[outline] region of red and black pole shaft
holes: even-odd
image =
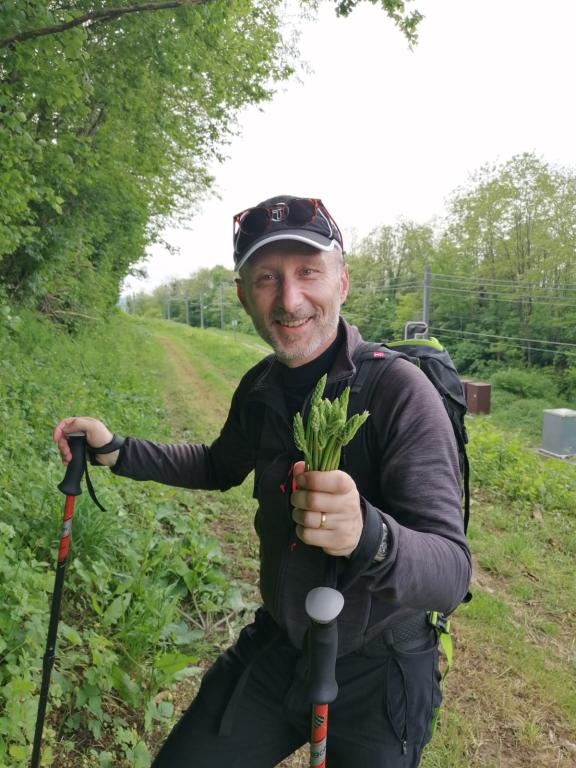
[[[31,768],[37,768],[40,764],[40,755],[42,738],[51,674],[54,663],[56,641],[65,572],[70,543],[72,521],[74,513],[75,497],[81,494],[81,482],[86,466],[86,450],[84,433],[74,433],[67,436],[72,455],[72,459],[66,469],[65,477],[57,488],[66,495],[63,523],[60,542],[45,654],[43,658],[42,678],[31,762]]]
[[[312,715],[310,749],[310,766],[314,768],[326,768],[326,758],[328,718],[328,705],[337,697],[338,687],[335,677],[335,669],[338,645],[337,618],[344,606],[344,598],[339,591],[326,587],[318,587],[308,593],[305,603],[306,612],[311,621],[308,636],[308,669],[307,682],[309,699],[312,705]]]

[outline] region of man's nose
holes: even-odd
[[[298,282],[290,279],[283,279],[280,284],[278,300],[285,312],[292,313],[302,304],[302,299],[301,290]]]

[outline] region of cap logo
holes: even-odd
[[[280,205],[270,209],[270,217],[273,222],[282,222],[287,217],[288,211],[287,207],[284,203]]]

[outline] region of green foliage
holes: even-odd
[[[145,246],[155,240],[166,218],[196,209],[212,182],[206,168],[221,155],[235,128],[235,119],[241,107],[269,99],[276,83],[292,75],[298,19],[289,28],[284,8],[273,0],[235,0],[224,2],[137,4],[120,6],[122,13],[92,0],[81,0],[67,7],[44,0],[12,0],[3,4],[0,25],[0,184],[0,283],[6,286],[12,299],[23,300],[60,319],[76,318],[80,314],[102,314],[115,304],[120,283],[144,253]],[[406,12],[403,0],[381,0],[382,8],[412,42],[421,16],[417,11]],[[357,2],[337,2],[337,13],[347,15]],[[316,3],[303,0],[299,13],[308,14]]]
[[[468,187],[457,191],[451,202],[446,223],[439,238],[432,266],[431,317],[437,336],[445,329],[452,352],[464,344],[476,346],[475,365],[482,361],[500,366],[554,366],[561,370],[575,363],[573,351],[560,345],[572,340],[567,331],[576,321],[574,294],[576,263],[574,259],[576,212],[576,176],[573,170],[553,168],[533,154],[522,154],[496,167],[485,166],[473,177]]]
[[[521,398],[544,398],[555,395],[555,388],[549,372],[534,370],[511,369],[507,368],[495,372],[491,377],[491,383],[495,386],[505,391],[516,395]]]
[[[164,217],[184,208],[193,210],[211,183],[206,171],[231,134],[237,112],[243,105],[268,99],[275,81],[285,79],[292,71],[287,59],[293,54],[289,34],[283,40],[282,12],[272,0],[235,0],[231,3],[208,3],[153,13],[135,13],[104,23],[82,25],[61,34],[44,36],[0,48],[0,183],[3,193],[0,203],[0,280],[14,297],[27,300],[58,317],[102,312],[116,302],[119,283],[156,235]],[[3,7],[0,39],[28,29],[42,29],[101,7],[85,1],[66,11],[45,0],[31,3],[14,0]]]
[[[358,326],[366,338],[378,340],[402,338],[404,321],[414,319],[415,307],[420,313],[422,275],[424,267],[430,260],[433,250],[432,232],[429,227],[416,225],[412,222],[403,221],[394,226],[383,226],[376,229],[366,238],[352,247],[352,252],[347,258],[351,282],[351,290],[343,311],[348,320]]]
[[[92,765],[147,766],[150,760],[143,739],[154,723],[172,717],[171,705],[155,703],[155,694],[178,675],[195,673],[203,614],[228,612],[235,597],[221,570],[222,558],[219,546],[203,531],[203,514],[188,493],[120,480],[103,469],[91,468],[92,479],[106,512],[99,511],[85,494],[79,497],[76,507],[43,753],[47,764],[52,764],[51,754],[93,753]],[[51,428],[62,416],[72,413],[97,413],[121,432],[167,438],[164,409],[157,392],[161,373],[159,353],[145,328],[118,314],[111,323],[81,330],[75,338],[23,311],[18,324],[12,314],[0,329],[0,417],[9,426],[0,445],[0,654],[0,765],[15,766],[27,764],[33,732],[62,513],[63,496],[55,489],[64,472],[51,438]],[[145,356],[149,374],[143,379],[141,361]],[[106,743],[106,756],[95,745]],[[183,616],[197,617],[196,627]]]
[[[502,390],[492,388],[492,415],[499,428],[508,430],[510,434],[521,435],[523,440],[535,448],[541,444],[544,410],[553,407],[569,407],[569,403],[554,396],[546,398],[522,398]]]
[[[380,227],[353,247],[348,259],[352,287],[344,309],[345,316],[360,328],[366,338],[377,340],[401,337],[405,321],[421,319],[423,310],[422,286],[425,265],[431,268],[430,313],[431,332],[445,343],[460,371],[482,378],[502,369],[547,367],[555,370],[567,397],[574,393],[573,370],[576,366],[576,354],[569,331],[576,323],[576,175],[573,170],[554,168],[530,153],[514,157],[499,166],[481,168],[466,187],[455,191],[445,220],[433,229],[408,222]]]
[[[576,366],[562,370],[559,375],[557,380],[558,382],[558,390],[561,395],[572,401],[576,401]]]
[[[414,42],[417,40],[417,32],[420,21],[424,18],[418,10],[414,10],[410,12],[406,12],[406,3],[412,0],[368,0],[373,4],[381,5],[386,12],[394,21],[405,35],[409,41]],[[358,5],[361,0],[334,0],[338,15],[345,16],[349,15],[354,8]]]
[[[537,505],[552,512],[557,511],[572,517],[576,512],[576,476],[572,465],[555,460],[544,460],[535,452],[526,450],[522,440],[507,433],[494,430],[487,419],[475,419],[469,423],[471,435],[469,451],[474,483],[484,490],[489,490],[504,503],[519,508],[526,507],[530,509]]]
[[[127,297],[127,312],[144,317],[169,319],[195,327],[216,328],[236,331],[242,333],[254,333],[253,325],[237,298],[234,280],[235,276],[234,271],[221,266],[196,270],[189,278],[176,279],[153,290],[152,294],[140,293]]]

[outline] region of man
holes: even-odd
[[[233,397],[229,415],[219,437],[210,445],[161,445],[132,438],[119,440],[99,421],[82,417],[63,420],[54,431],[65,461],[70,459],[66,433],[83,430],[100,463],[109,465],[117,475],[187,487],[227,490],[255,471],[254,495],[258,501],[255,525],[260,541],[260,587],[263,603],[254,620],[205,675],[198,695],[169,737],[153,763],[155,768],[202,768],[206,767],[271,768],[308,740],[310,711],[306,698],[303,646],[308,623],[304,606],[307,591],[321,585],[338,586],[346,601],[339,619],[338,697],[330,709],[328,764],[331,768],[414,768],[430,736],[432,716],[440,698],[435,632],[426,621],[426,610],[452,611],[466,593],[470,576],[470,560],[461,517],[458,458],[452,429],[436,390],[416,366],[402,359],[395,360],[370,390],[369,419],[346,449],[339,471],[306,472],[292,438],[293,414],[306,410],[313,387],[324,373],[328,373],[326,396],[332,399],[354,380],[361,336],[339,316],[350,287],[340,231],[321,200],[278,196],[234,216],[234,249],[238,297],[260,335],[275,351],[245,374]]]

